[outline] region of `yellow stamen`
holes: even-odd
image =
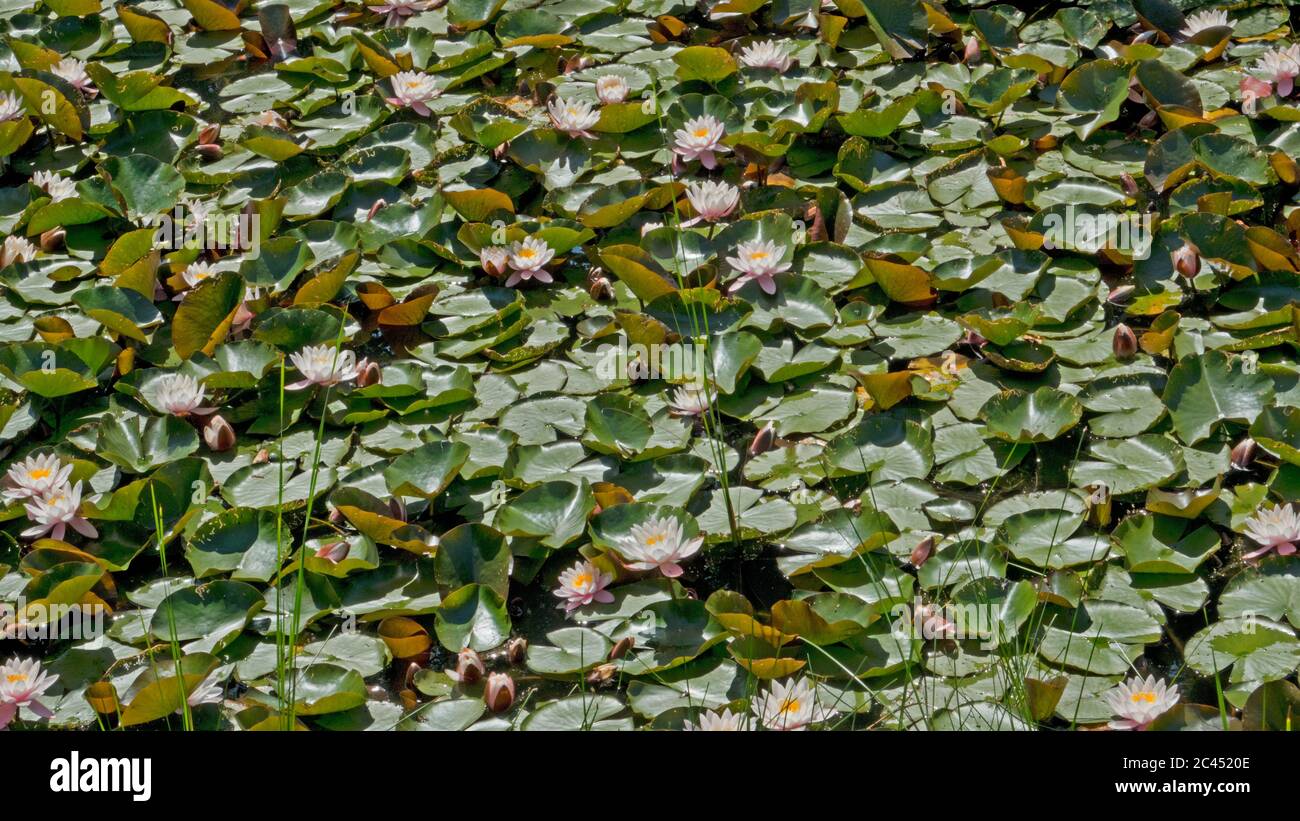
[[[796,698],[791,698],[782,703],[780,709],[780,713],[785,714],[798,711],[801,705],[799,700]]]
[[[1150,703],[1154,703],[1157,699],[1155,693],[1148,691],[1134,693],[1131,697],[1131,700],[1135,703],[1145,702]]]
[[[11,684],[19,682],[25,682],[28,680],[28,676],[21,674],[7,674],[7,682]]]
[[[709,130],[702,128],[694,131],[693,136],[701,139],[709,137]]]
[[[37,481],[49,477],[53,471],[43,468],[38,468],[33,470],[29,474],[29,478],[33,481]]]
[[[591,584],[593,579],[590,573],[585,572],[581,573],[573,579],[571,585],[575,590],[583,588]]]

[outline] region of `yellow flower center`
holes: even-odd
[[[524,248],[519,251],[519,256],[523,258],[531,258],[537,254],[532,248]]]
[[[37,468],[29,472],[29,478],[33,481],[37,481],[49,477],[51,474],[51,470],[44,468]]]
[[[567,108],[567,112],[569,116],[574,117],[578,116],[578,110],[573,106]]]
[[[1131,699],[1133,703],[1139,703],[1143,702],[1150,703],[1154,703],[1157,699],[1156,694],[1149,691],[1143,691],[1132,694]]]
[[[654,534],[647,537],[645,541],[645,547],[652,547],[665,540],[663,534]]]
[[[11,684],[19,682],[25,682],[28,680],[28,676],[21,674],[7,674],[7,682]]]
[[[700,128],[693,131],[693,136],[701,139],[709,137],[709,130],[704,128]]]
[[[575,590],[580,589],[591,584],[593,580],[592,575],[586,572],[581,573],[572,580],[572,586]]]
[[[751,260],[764,260],[769,256],[767,252],[763,251],[756,251],[751,254]]]
[[[782,714],[787,714],[796,712],[800,709],[801,703],[797,698],[789,698],[782,703],[779,712]]]

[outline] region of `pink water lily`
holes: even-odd
[[[523,241],[513,244],[508,261],[513,271],[505,283],[506,287],[513,287],[523,281],[536,280],[543,283],[553,283],[552,275],[545,270],[545,266],[554,258],[554,252],[545,241],[534,237],[529,237]]]
[[[603,603],[610,603],[614,601],[613,593],[605,589],[612,581],[612,576],[602,572],[591,561],[582,561],[563,571],[559,577],[559,586],[552,593],[563,600],[557,606],[570,613],[580,607],[587,606],[594,602]]]
[[[790,269],[791,263],[781,261],[786,249],[770,240],[752,240],[738,244],[735,256],[726,258],[728,262],[740,275],[730,286],[729,291],[733,293],[749,281],[755,281],[765,293],[772,295],[776,293],[774,276]]]
[[[0,666],[0,729],[6,728],[16,715],[19,708],[25,707],[42,718],[50,718],[54,714],[38,700],[57,680],[57,677],[42,670],[40,661],[33,659],[21,660],[14,657]]]
[[[687,161],[699,160],[705,169],[713,169],[717,167],[716,154],[731,151],[721,143],[725,132],[723,123],[710,115],[704,115],[687,120],[683,128],[675,132],[673,150],[678,156]]]
[[[20,534],[25,538],[36,539],[48,534],[55,540],[63,541],[69,527],[87,538],[98,538],[98,531],[80,514],[81,498],[81,481],[69,485],[62,485],[43,497],[36,497],[24,505],[27,515],[34,524]]]
[[[1244,554],[1244,559],[1256,559],[1272,551],[1282,556],[1288,556],[1296,553],[1297,548],[1296,544],[1300,541],[1300,514],[1289,503],[1268,509],[1260,510],[1247,520],[1245,527],[1247,535],[1262,546],[1255,550]]]
[[[681,524],[671,516],[656,516],[641,524],[632,526],[630,534],[620,539],[616,544],[616,551],[627,560],[627,566],[634,570],[658,570],[667,578],[678,578],[684,572],[679,563],[696,553],[703,544],[703,536],[686,539]]]

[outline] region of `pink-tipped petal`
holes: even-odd
[[[1290,95],[1294,88],[1294,77],[1285,74],[1278,78],[1277,87],[1277,92],[1280,97],[1286,97]]]
[[[663,575],[668,578],[676,578],[682,575],[683,570],[677,563],[668,562],[660,565],[660,569]]]

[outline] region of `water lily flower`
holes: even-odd
[[[237,435],[233,428],[220,414],[211,417],[203,428],[203,438],[209,449],[215,452],[220,452],[228,450],[234,447],[237,441]]]
[[[160,377],[157,382],[155,403],[158,408],[172,415],[181,416],[192,414],[205,414],[213,412],[214,408],[202,407],[206,389],[193,377],[185,374],[173,373]]]
[[[393,96],[384,99],[396,108],[408,107],[421,116],[429,116],[433,113],[426,103],[440,96],[441,92],[436,86],[436,80],[431,76],[417,72],[406,71],[397,73],[390,78],[390,83],[393,90]]]
[[[386,15],[385,27],[390,28],[402,26],[405,18],[430,9],[434,7],[434,0],[383,0],[383,2],[367,5],[370,10],[378,14]]]
[[[814,689],[805,677],[788,684],[774,680],[768,690],[756,698],[751,708],[761,723],[770,730],[804,730],[808,725],[824,721],[831,717],[832,712],[824,709],[817,703]]]
[[[350,551],[350,547],[347,542],[339,541],[327,543],[316,549],[314,553],[315,557],[325,560],[333,564],[336,564],[344,559]]]
[[[41,670],[40,661],[33,659],[21,660],[14,657],[0,666],[0,729],[4,729],[16,715],[19,707],[25,707],[42,718],[50,718],[54,714],[38,700],[57,680],[57,677]]]
[[[609,74],[597,78],[595,85],[596,94],[601,103],[606,104],[623,102],[629,96],[630,88],[626,80],[619,75]]]
[[[193,288],[216,273],[214,265],[210,263],[197,261],[189,264],[182,272],[182,279],[187,286],[186,290]],[[173,296],[173,301],[181,301],[186,293],[183,291]]]
[[[66,58],[61,60],[49,69],[50,72],[66,81],[80,92],[91,98],[97,96],[98,92],[85,69],[85,62],[72,58]]]
[[[14,235],[6,238],[0,250],[0,268],[7,267],[12,264],[34,260],[38,250],[37,246],[23,237]]]
[[[54,172],[36,171],[30,181],[50,196],[53,202],[57,202],[67,199],[76,195],[75,182]]]
[[[698,723],[685,722],[683,729],[687,731],[716,731],[733,732],[743,730],[741,714],[732,714],[728,709],[724,709],[720,714],[714,711],[706,710],[701,712],[698,717]]]
[[[575,138],[579,137],[592,138],[595,136],[589,130],[599,121],[600,115],[590,104],[584,101],[564,101],[555,96],[548,103],[547,107],[550,119],[555,129]]]
[[[1294,89],[1294,80],[1300,73],[1300,44],[1294,44],[1285,49],[1274,49],[1264,54],[1251,70],[1261,79],[1277,85],[1278,97],[1288,97]]]
[[[81,483],[77,482],[71,485],[64,485],[54,488],[48,496],[34,498],[25,505],[27,516],[34,524],[22,532],[22,537],[35,539],[49,533],[52,539],[63,541],[68,527],[89,538],[98,538],[98,532],[87,520],[79,515],[81,500]]]
[[[355,380],[368,363],[365,359],[358,361],[354,352],[349,350],[338,350],[326,345],[304,347],[301,351],[290,355],[290,359],[303,378],[286,386],[287,390],[302,390],[313,385],[330,386]]]
[[[26,115],[25,106],[23,101],[17,94],[10,92],[0,92],[0,123],[18,120]]]
[[[545,283],[553,282],[552,276],[543,268],[554,258],[554,252],[545,241],[534,237],[530,237],[521,242],[517,242],[512,246],[508,262],[513,271],[505,283],[506,287],[512,287],[523,281],[535,280]]]
[[[10,466],[4,478],[4,496],[11,499],[42,498],[50,494],[57,488],[65,484],[73,468],[72,464],[63,465],[55,454],[32,455]]]
[[[632,526],[630,535],[623,537],[616,546],[617,551],[625,558],[630,569],[647,571],[658,570],[667,578],[681,577],[683,570],[679,563],[693,555],[699,550],[703,542],[702,536],[691,539],[685,539],[681,524],[672,516],[655,516],[644,523]]]
[[[1293,555],[1296,551],[1296,544],[1300,539],[1300,515],[1289,503],[1268,509],[1258,511],[1245,523],[1246,535],[1263,546],[1243,555],[1244,559],[1255,559],[1273,551],[1282,556]]]
[[[1190,39],[1203,31],[1223,27],[1231,28],[1233,24],[1226,11],[1216,9],[1198,12],[1186,17],[1185,26],[1180,33],[1185,39]]]
[[[792,264],[780,261],[786,250],[784,246],[779,246],[770,240],[753,240],[740,243],[735,256],[726,258],[728,262],[741,276],[731,284],[729,291],[734,292],[749,281],[757,282],[760,288],[769,295],[775,294],[776,290],[774,275],[789,270]]]
[[[514,701],[516,693],[515,681],[507,674],[503,673],[491,673],[488,677],[484,692],[484,700],[490,710],[495,713],[500,713],[509,709]]]
[[[788,70],[793,62],[783,45],[773,40],[755,43],[742,49],[739,62],[750,68],[766,68],[784,72]]]
[[[480,265],[487,274],[494,277],[501,277],[507,269],[510,257],[510,248],[503,246],[486,246],[479,251]]]
[[[486,673],[486,668],[479,654],[471,648],[465,647],[458,653],[456,668],[445,670],[446,675],[454,681],[463,684],[472,684],[480,680]]]
[[[608,603],[615,601],[613,594],[605,589],[613,579],[611,575],[601,572],[591,561],[581,561],[561,573],[559,577],[559,587],[552,592],[563,601],[557,607],[564,609],[567,614],[580,607],[589,605],[593,602]]]
[[[686,161],[699,160],[705,169],[713,169],[717,167],[717,160],[714,154],[731,151],[721,143],[724,133],[724,123],[709,115],[704,115],[686,121],[685,127],[674,132],[675,141],[673,147],[673,152]]]
[[[1110,729],[1145,729],[1150,723],[1176,705],[1180,699],[1178,686],[1167,686],[1164,681],[1158,681],[1153,675],[1145,678],[1136,677],[1125,682],[1104,694],[1104,698],[1118,719],[1109,722]]]
[[[740,189],[728,183],[709,180],[702,182],[692,182],[687,187],[687,198],[698,216],[682,224],[688,226],[701,219],[711,223],[729,215],[739,205]]]
[[[641,226],[640,233],[642,237],[653,231],[664,227],[664,223],[657,221],[648,221]]]
[[[677,388],[669,401],[670,414],[678,416],[700,416],[711,406],[711,397],[706,389],[691,384]]]

